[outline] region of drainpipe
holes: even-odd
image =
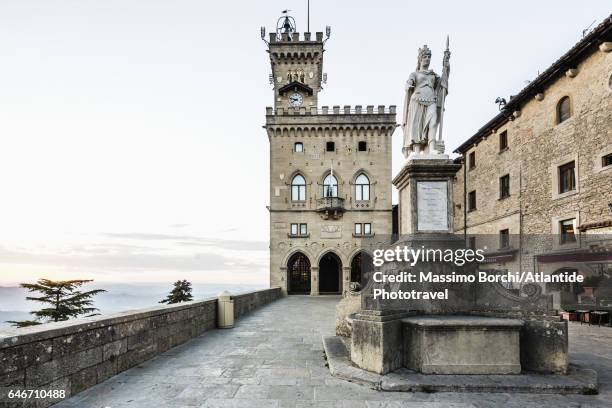
[[[519,192],[518,196],[519,202],[519,271],[522,272],[523,270],[523,266],[522,262],[523,258],[522,254],[523,246],[523,213],[522,190],[522,165],[519,165]]]
[[[467,239],[467,183],[467,176],[466,159],[466,155],[464,151],[462,159],[463,159],[463,199],[464,221],[464,240]]]

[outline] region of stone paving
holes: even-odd
[[[612,407],[612,328],[581,325],[572,322],[570,329],[570,349],[572,362],[591,366],[599,372],[601,394],[594,396],[575,395],[567,396],[558,395],[461,393],[405,393],[381,392],[333,378],[325,364],[321,339],[323,335],[333,335],[335,306],[340,297],[293,296],[282,299],[255,311],[239,320],[234,329],[210,331],[139,366],[135,367],[54,406],[58,408],[124,408],[128,407],[149,408],[201,407],[246,408],[304,408],[308,407],[375,408],[487,408],[491,407],[518,408],[536,408],[548,407],[563,408]]]

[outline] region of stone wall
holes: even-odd
[[[234,303],[234,316],[236,320],[249,312],[280,298],[282,294],[280,287],[276,287],[270,289],[236,295],[232,296]]]
[[[151,308],[108,315],[84,318],[21,329],[9,329],[0,332],[0,391],[0,407],[6,400],[6,394],[9,390],[26,389],[64,390],[69,397],[193,338],[215,327],[217,315],[217,298],[173,305],[157,306]],[[275,300],[281,296],[280,287],[234,295],[236,318]],[[31,406],[48,406],[60,400],[40,400]],[[25,406],[20,403],[14,406]]]
[[[281,286],[285,295],[288,290],[287,264],[291,256],[297,252],[304,254],[309,260],[311,268],[311,294],[318,295],[319,261],[326,252],[333,252],[342,261],[340,291],[347,291],[350,279],[350,264],[355,255],[368,243],[381,240],[380,247],[392,234],[392,195],[391,172],[392,135],[395,128],[395,109],[383,113],[295,115],[268,115],[266,127],[270,143],[270,285]],[[317,200],[323,197],[323,182],[333,166],[333,174],[338,182],[338,197],[344,200],[343,204],[344,212],[338,219],[317,212]],[[291,181],[296,174],[302,175],[306,182],[306,196],[304,201],[291,201]],[[370,200],[356,201],[355,178],[364,173],[370,181]],[[353,235],[355,223],[370,223],[374,237],[363,238]],[[308,236],[289,236],[291,223],[307,224]],[[303,143],[303,152],[295,152],[293,145],[297,142]],[[326,142],[335,142],[335,151],[326,151]],[[366,151],[358,151],[359,142],[366,142]]]
[[[533,254],[575,250],[580,244],[580,236],[576,243],[559,244],[559,220],[575,219],[575,226],[612,222],[609,206],[612,195],[612,166],[602,166],[602,155],[612,153],[612,117],[609,113],[612,108],[612,52],[606,48],[596,48],[575,67],[572,75],[562,75],[542,89],[538,98],[531,99],[522,104],[519,116],[502,124],[492,133],[477,140],[463,152],[465,164],[457,174],[454,191],[454,226],[457,233],[498,235],[501,230],[508,229],[512,237],[511,248],[518,251],[514,260],[490,265],[492,269],[534,270]],[[558,194],[558,166],[575,160],[576,189],[570,192]],[[563,97],[569,97],[571,117],[560,124],[557,119],[557,106]],[[499,177],[510,174],[510,197],[500,198]],[[465,212],[465,200],[470,191],[476,191],[476,210]],[[542,236],[542,245],[517,241],[519,233],[525,236]],[[501,132],[507,132],[508,147],[501,150],[499,140]],[[565,265],[561,264],[549,264],[542,272],[552,272]],[[476,165],[466,169],[469,156],[474,152]],[[603,229],[590,232],[603,234],[607,232]]]

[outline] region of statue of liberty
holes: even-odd
[[[402,126],[404,133],[403,153],[406,158],[411,154],[428,153],[432,154],[439,153],[444,153],[444,143],[442,139],[442,123],[445,98],[448,91],[448,78],[450,70],[449,60],[450,56],[449,45],[447,36],[447,47],[444,53],[442,77],[438,76],[433,70],[429,69],[431,58],[431,50],[425,45],[419,49],[417,70],[410,74],[406,87]]]

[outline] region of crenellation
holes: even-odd
[[[397,110],[396,105],[391,105],[387,106],[383,105],[378,105],[375,112],[373,105],[367,105],[365,112],[362,105],[357,105],[353,106],[349,105],[342,105],[344,106],[334,105],[330,111],[329,106],[322,106],[320,109],[315,106],[294,108],[295,107],[278,107],[275,109],[272,107],[266,107],[266,116],[281,116],[285,115],[289,116],[298,115],[353,115],[395,115]]]
[[[280,45],[291,45],[311,43],[323,43],[323,32],[316,32],[314,40],[311,32],[303,32],[281,33],[280,37],[276,32],[270,32],[269,35],[269,43],[272,43]]]

